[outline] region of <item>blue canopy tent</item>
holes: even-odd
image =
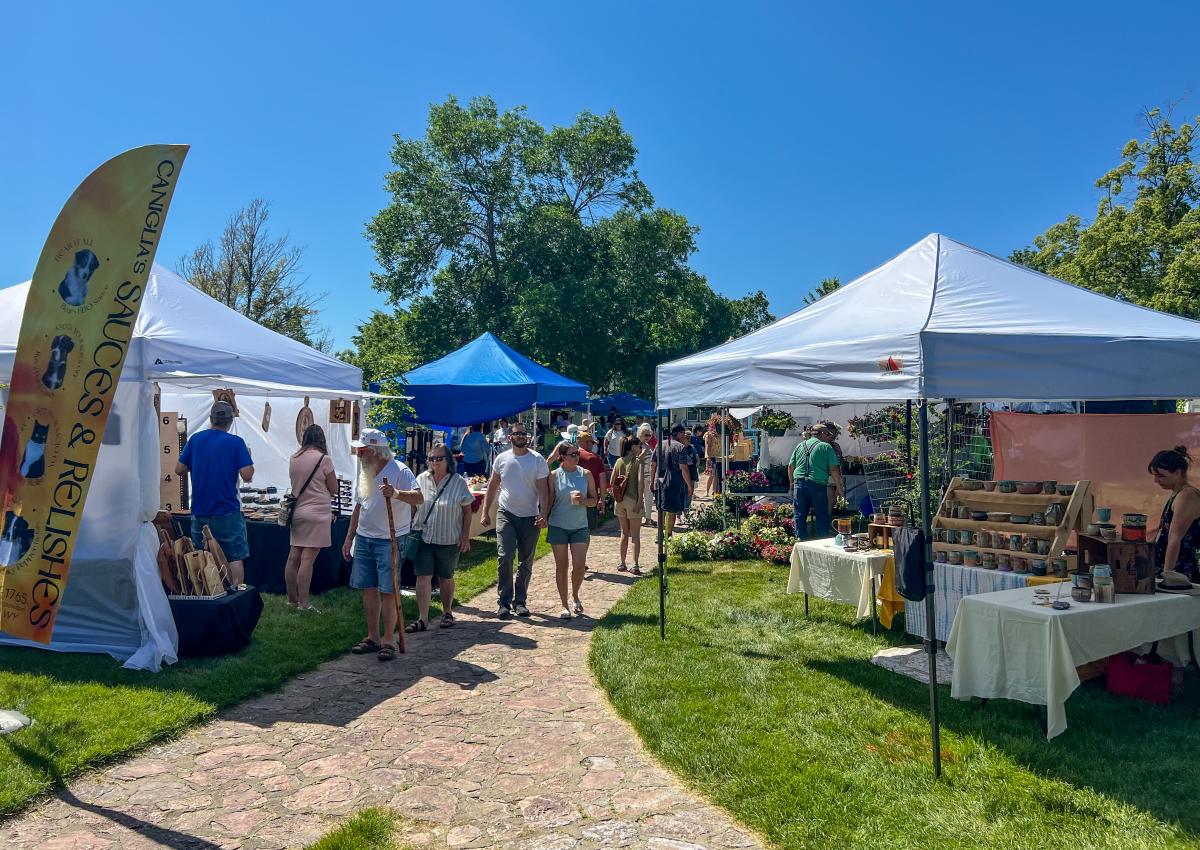
[[[540,406],[569,406],[587,399],[588,387],[554,372],[510,348],[488,331],[469,343],[436,361],[426,364],[403,375],[401,380],[417,421],[442,425],[461,426],[509,416]]]
[[[590,410],[595,416],[606,416],[614,406],[621,415],[641,416],[650,417],[656,414],[654,403],[625,392],[618,392],[610,395],[594,397],[583,402],[572,405],[574,410]]]

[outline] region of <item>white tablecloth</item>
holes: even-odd
[[[1166,594],[1141,595],[1120,593],[1115,604],[1077,603],[1064,612],[1032,604],[1036,588],[1030,587],[966,597],[961,601],[946,648],[954,663],[951,694],[954,698],[1007,698],[1047,706],[1047,739],[1066,731],[1065,701],[1080,683],[1075,667],[1157,640],[1167,639],[1200,628],[1200,598]]]
[[[498,506],[498,498],[497,502],[493,504],[491,512],[491,525],[485,528],[482,524],[482,502],[478,509],[471,514],[471,527],[470,536],[475,537],[479,536],[488,531],[494,530]],[[477,491],[472,491],[473,495],[478,495]],[[484,493],[487,491],[479,491]]]
[[[890,552],[850,553],[834,545],[834,538],[799,542],[793,546],[787,593],[803,592],[819,598],[855,606],[859,619],[871,615],[872,576],[881,577],[885,571]]]
[[[948,640],[958,607],[964,597],[986,593],[1025,587],[1029,576],[1024,574],[942,563],[935,566],[935,595],[936,639],[943,641]],[[909,603],[906,609],[905,632],[923,638],[928,636],[924,603]]]

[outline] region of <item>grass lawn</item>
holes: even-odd
[[[942,687],[943,781],[931,779],[927,686],[869,664],[878,647],[908,642],[898,630],[872,639],[869,624],[852,625],[852,608],[813,600],[811,619],[804,619],[802,595],[785,596],[786,569],[757,562],[671,565],[667,641],[658,640],[656,581],[641,582],[601,621],[592,640],[590,664],[618,711],[632,723],[652,751],[683,778],[742,821],[784,848],[870,847],[1129,848],[1200,847],[1200,808],[1193,803],[1200,766],[1200,735],[1196,735],[1197,677],[1189,674],[1182,698],[1167,708],[1114,698],[1093,683],[1083,687],[1068,701],[1069,731],[1048,744],[1037,721],[1040,708],[1009,701],[959,703]]]
[[[288,679],[348,650],[365,633],[359,593],[348,588],[339,588],[313,598],[322,615],[307,614],[286,608],[284,596],[264,595],[265,609],[250,646],[238,654],[216,658],[183,660],[157,674],[126,670],[107,656],[57,653],[25,648],[0,647],[0,707],[19,710],[36,720],[35,726],[0,738],[0,814],[14,813],[36,796],[84,769],[92,767],[178,733],[229,706],[280,687]],[[496,582],[495,543],[477,538],[460,563],[455,597],[465,601]],[[416,619],[415,599],[405,597],[405,620]],[[544,539],[538,543],[537,558],[550,552]]]
[[[393,838],[397,828],[397,816],[388,809],[378,808],[370,808],[359,812],[317,842],[308,846],[307,850],[405,850],[396,844]]]

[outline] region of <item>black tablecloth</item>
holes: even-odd
[[[212,600],[168,599],[180,638],[178,652],[180,657],[217,656],[236,652],[247,646],[264,607],[258,589],[250,585],[244,590],[228,592],[225,596]]]
[[[266,593],[281,594],[286,593],[284,571],[290,547],[290,530],[275,523],[247,520],[247,534],[250,555],[245,561],[245,581]],[[332,545],[319,553],[314,563],[310,592],[317,594],[335,587],[348,585],[349,579],[349,564],[343,564],[341,552],[349,526],[349,518],[341,518],[333,521],[331,532]]]

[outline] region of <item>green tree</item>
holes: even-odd
[[[402,335],[407,316],[401,311],[390,313],[374,311],[368,321],[360,325],[352,340],[354,348],[336,353],[338,358],[363,370],[364,385],[379,381],[382,394],[403,395],[403,389],[398,376],[420,364],[413,361],[405,346],[396,342]],[[369,418],[373,425],[400,421],[408,409],[404,400],[384,400],[371,407]]]
[[[1120,163],[1095,182],[1102,192],[1095,217],[1088,225],[1074,213],[1036,237],[1032,245],[1012,253],[1010,260],[1108,295],[1191,318],[1200,317],[1200,170],[1194,161],[1195,123],[1174,127],[1162,109],[1152,109],[1142,115],[1147,137],[1129,141],[1122,150]]]
[[[840,288],[841,285],[839,277],[824,278],[817,287],[804,296],[803,301],[804,305],[811,305]]]
[[[689,265],[697,230],[679,213],[659,208],[635,169],[637,149],[615,114],[581,113],[571,125],[545,130],[518,108],[501,112],[490,98],[474,98],[465,107],[454,97],[431,107],[426,135],[419,139],[396,138],[391,156],[395,169],[385,178],[392,201],[366,227],[381,268],[373,282],[399,308],[391,338],[419,363],[438,358],[488,329],[529,356],[602,392],[619,389],[652,392],[654,365],[741,334],[772,319],[762,292],[732,301],[719,295]]]
[[[270,203],[258,197],[229,217],[216,245],[208,240],[176,263],[178,273],[202,291],[268,328],[323,350],[329,350],[331,341],[327,330],[319,325],[319,305],[325,295],[310,292],[302,275],[303,249],[291,244],[288,236],[276,237],[269,232]]]

